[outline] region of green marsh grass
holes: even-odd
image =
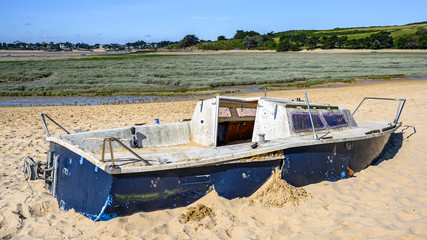
[[[248,53],[226,54],[174,55],[122,55],[91,57],[79,59],[31,61],[0,62],[0,95],[54,95],[87,94],[103,95],[108,94],[192,94],[198,91],[209,91],[219,87],[246,85],[271,85],[298,84],[294,86],[308,86],[325,82],[344,81],[350,81],[356,78],[384,78],[397,75],[401,76],[427,74],[427,53],[419,53]]]

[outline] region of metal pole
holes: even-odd
[[[305,97],[307,105],[309,112],[309,114],[310,118],[313,131],[313,139],[316,139],[317,141],[318,137],[316,133],[314,124],[311,111],[310,107],[309,102],[306,91],[304,91],[305,95]]]
[[[105,138],[103,142],[102,153],[102,158],[101,160],[104,164],[105,160],[104,162],[105,150],[105,140],[106,142]]]
[[[112,167],[115,168],[114,159],[113,150],[112,141],[113,140],[109,139],[110,152],[112,164]]]
[[[45,129],[47,133],[47,136],[50,137],[50,133],[46,124],[45,117],[46,117],[50,120],[55,124],[58,126],[68,134],[70,134],[70,132],[68,131],[63,127],[55,121],[49,116],[46,114],[42,113],[41,116]]]
[[[395,120],[394,124],[397,124],[397,120],[399,119],[397,119],[399,112],[399,111],[401,104],[401,100],[399,100],[399,102],[396,113]]]
[[[406,99],[402,99],[403,103],[401,107],[398,115],[396,120],[396,124],[397,124],[399,119],[404,106],[406,102]]]
[[[399,99],[387,98],[369,97],[365,97],[359,104],[356,108],[354,112],[352,114],[353,117],[354,115],[365,100],[371,99],[378,100],[386,100],[399,101],[399,104],[397,109],[396,116],[394,123],[395,124],[397,124],[404,106],[406,102],[406,99]]]

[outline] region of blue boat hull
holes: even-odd
[[[93,220],[108,220],[117,216],[123,216],[142,211],[149,211],[186,206],[201,198],[213,189],[221,196],[229,199],[249,196],[267,181],[274,169],[282,167],[282,178],[295,186],[301,186],[326,180],[335,181],[349,177],[349,168],[356,172],[365,168],[381,154],[388,140],[390,135],[347,143],[332,143],[288,149],[283,150],[283,158],[269,161],[231,163],[214,166],[168,170],[163,171],[112,175],[102,170],[79,155],[62,146],[55,143],[51,143],[50,149],[54,155],[59,155],[57,162],[56,183],[48,186],[62,209],[66,210],[73,209]]]

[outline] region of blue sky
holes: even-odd
[[[74,43],[83,42],[92,44],[97,43],[123,43],[141,40],[149,42],[155,42],[164,40],[178,41],[188,34],[195,34],[199,39],[214,40],[221,34],[230,39],[238,29],[247,31],[253,30],[263,34],[271,31],[275,32],[298,29],[330,29],[338,27],[347,27],[397,25],[423,21],[427,21],[427,0],[391,0],[387,1],[379,0],[339,1],[335,0],[269,1],[236,0],[196,1],[175,1],[167,0],[161,1],[129,0],[116,1],[108,0],[76,0],[72,1],[32,0],[11,1],[0,0],[0,41],[10,43],[17,40],[25,42],[63,42],[68,41]]]

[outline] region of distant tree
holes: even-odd
[[[194,35],[186,35],[178,44],[178,45],[180,48],[184,48],[189,47],[195,45],[199,42],[199,39]]]
[[[61,50],[60,45],[59,43],[56,44],[52,42],[49,43],[49,49],[47,50],[54,51],[59,51]]]
[[[338,37],[336,44],[338,48],[342,48],[346,43],[348,39],[348,37],[346,36],[340,36],[342,37]]]
[[[161,48],[175,44],[177,43],[175,42],[166,41],[162,41],[158,43],[157,42],[157,47],[160,48]]]
[[[77,50],[78,49],[84,50],[82,49],[89,50],[90,48],[90,46],[88,44],[84,43],[77,43],[76,46]]]
[[[130,43],[132,42],[129,42],[125,44],[127,47],[128,48],[140,49],[144,49],[146,45],[146,42],[142,40],[139,40],[135,42]]]
[[[258,46],[262,46],[265,41],[265,38],[263,36],[259,35],[257,35],[253,36],[253,37],[256,42],[257,47]]]
[[[424,27],[420,27],[416,32],[415,34],[408,34],[401,36],[396,37],[394,40],[394,46],[399,49],[427,49],[427,31]]]
[[[412,34],[408,34],[406,35],[400,36],[395,39],[394,42],[394,46],[399,49],[417,49],[419,45],[419,40],[417,36]]]
[[[247,36],[252,37],[257,35],[261,35],[257,32],[253,31],[249,31],[237,30],[235,36],[234,34],[234,39],[243,39]]]
[[[71,43],[67,41],[64,45],[66,46],[64,47],[71,49],[72,47],[72,43]]]
[[[236,33],[233,38],[236,39],[243,39],[245,37],[244,32],[243,30],[237,30]]]
[[[366,38],[365,42],[366,40],[365,48],[378,49],[388,48],[392,48],[394,46],[393,41],[393,39],[390,34],[392,34],[390,32],[382,31],[380,31],[380,32],[372,34]]]
[[[418,46],[416,46],[420,49],[427,49],[427,29],[423,27],[419,27],[416,33],[418,40]]]
[[[290,47],[290,50],[293,51],[300,51],[301,49],[301,44],[299,43],[292,43]]]
[[[418,31],[414,34],[419,35],[427,35],[427,29],[424,27],[420,27],[416,30]]]
[[[291,41],[293,42],[297,42],[301,44],[305,44],[307,39],[307,34],[303,32],[297,32],[297,33],[290,36],[289,36]]]
[[[274,38],[274,34],[272,30],[271,32],[267,33],[268,34],[263,35],[264,39],[264,41],[267,41],[273,38]]]
[[[291,49],[291,44],[292,46],[290,39],[288,38],[281,38],[279,41],[279,43],[277,47],[277,52],[283,52],[290,51]]]
[[[275,40],[274,39],[270,39],[270,40],[265,41],[263,45],[265,48],[273,50],[277,49],[277,44]]]
[[[254,37],[246,36],[244,39],[244,47],[247,49],[249,49],[257,47],[257,42],[255,38]]]
[[[325,49],[331,49],[335,48],[336,45],[338,40],[338,36],[336,35],[332,35],[329,37],[325,37],[327,36],[322,37],[323,39],[323,43],[322,48]]]
[[[218,41],[225,40],[226,40],[226,37],[222,35],[220,37],[219,35],[217,39]]]
[[[307,46],[309,50],[315,49],[316,48],[320,38],[316,36],[309,36],[311,37],[307,38],[306,45]]]

